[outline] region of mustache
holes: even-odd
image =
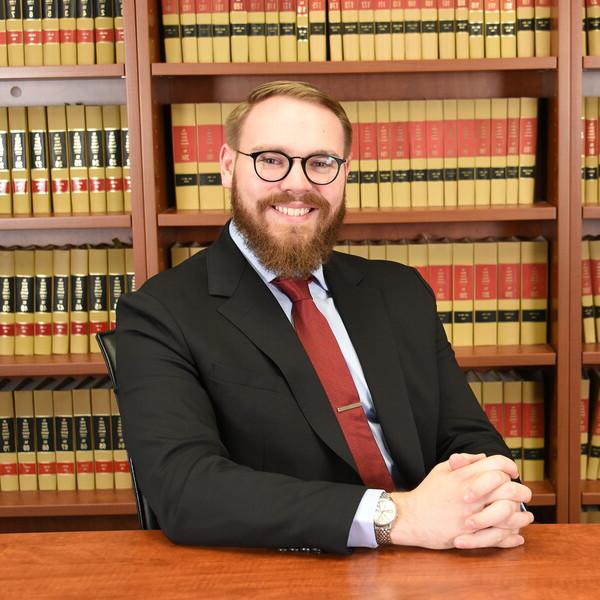
[[[329,203],[320,196],[312,192],[308,192],[301,196],[294,195],[284,192],[278,192],[258,201],[258,209],[265,210],[273,205],[287,205],[299,201],[312,208],[315,208],[327,211],[330,207]]]

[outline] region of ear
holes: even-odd
[[[224,144],[221,148],[219,157],[220,167],[222,186],[229,189],[231,189],[236,157],[236,153],[228,144]]]
[[[346,181],[351,170],[352,156],[352,154],[349,154],[343,166],[344,168],[345,177]]]

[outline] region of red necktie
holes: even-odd
[[[293,302],[292,315],[295,329],[327,395],[363,481],[368,487],[393,491],[395,486],[375,441],[346,362],[327,320],[315,305],[308,288],[308,279],[284,279],[272,281]]]

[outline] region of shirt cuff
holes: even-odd
[[[347,543],[348,547],[358,547],[377,548],[378,546],[375,538],[374,525],[374,519],[378,501],[384,490],[368,489],[363,496],[355,514],[349,533]]]

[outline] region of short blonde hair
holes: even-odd
[[[252,107],[268,98],[278,96],[286,96],[325,107],[335,114],[342,126],[344,135],[344,158],[349,155],[352,144],[352,126],[341,104],[327,93],[308,83],[295,81],[273,81],[259,85],[250,92],[246,100],[240,103],[229,115],[225,124],[225,139],[228,145],[234,149],[238,148],[241,129]]]

